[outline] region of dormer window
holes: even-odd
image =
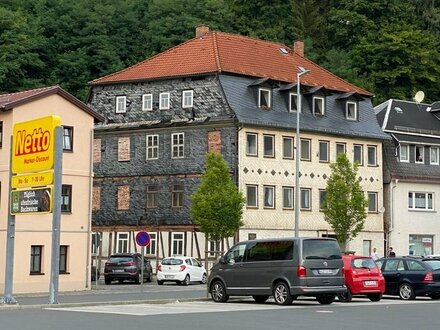
[[[170,108],[169,104],[170,100],[170,93],[168,92],[166,93],[160,93],[159,98],[160,99],[159,108],[161,110],[165,110]]]
[[[116,113],[126,113],[126,96],[117,96],[116,99]]]
[[[358,119],[358,112],[357,103],[355,102],[346,101],[346,119],[348,120],[357,121]]]
[[[271,108],[271,90],[267,89],[260,88],[259,91],[258,96],[258,104],[259,108],[264,108],[268,109]]]
[[[296,112],[298,108],[298,97],[297,93],[289,93],[289,111],[292,112]]]
[[[316,116],[324,116],[325,114],[325,101],[324,97],[320,97],[314,96],[313,99],[313,114]]]
[[[182,92],[182,107],[185,108],[192,108],[193,106],[193,90],[186,90]]]

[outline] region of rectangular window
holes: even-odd
[[[159,96],[159,109],[161,110],[165,110],[170,108],[170,93],[168,92],[164,93],[160,93]]]
[[[319,161],[322,162],[328,162],[329,160],[329,142],[327,141],[319,141]]]
[[[346,144],[344,143],[336,143],[336,159],[338,158],[339,154],[343,153],[344,155],[346,152]]]
[[[297,105],[298,99],[298,95],[295,93],[290,93],[289,96],[289,111],[292,112],[296,112],[298,107],[298,103]]]
[[[172,158],[184,158],[184,133],[173,133],[171,137],[172,143],[171,147],[172,151]]]
[[[72,209],[72,185],[62,185],[62,189],[61,206],[61,212],[66,212],[70,213]]]
[[[73,151],[73,127],[65,126],[63,126],[63,151]]]
[[[273,186],[265,186],[263,187],[264,193],[264,208],[275,208],[275,195],[274,197],[275,191],[275,187]]]
[[[283,158],[286,159],[293,159],[294,151],[294,139],[291,137],[283,137]]]
[[[118,161],[129,161],[130,159],[130,137],[118,137]]]
[[[128,253],[129,251],[129,233],[127,232],[118,232],[117,235],[117,253]]]
[[[300,191],[301,209],[306,210],[310,210],[311,208],[310,199],[310,195],[311,189],[307,188],[301,188]]]
[[[116,113],[126,113],[126,96],[117,96],[116,99]]]
[[[146,188],[146,207],[147,209],[156,208],[158,207],[159,185],[147,185]]]
[[[311,159],[311,140],[309,139],[300,139],[301,147],[301,160],[310,161]]]
[[[213,257],[215,256],[216,246],[216,242],[213,240],[209,240],[208,243],[209,244],[208,247],[208,252],[209,250],[208,255],[209,257]]]
[[[150,239],[150,243],[149,245],[145,247],[145,253],[148,255],[156,255],[157,243],[157,234],[155,233],[149,233]]]
[[[263,135],[264,153],[264,157],[275,157],[274,144],[275,137],[272,135]]]
[[[59,272],[60,274],[65,273],[63,274],[67,273],[68,257],[68,246],[62,245],[60,246],[59,265]]]
[[[429,255],[434,254],[433,246],[434,240],[434,235],[417,235],[411,234],[413,235],[409,235],[409,255],[421,256],[422,255]]]
[[[409,162],[409,145],[400,145],[399,150],[399,156],[400,162]]]
[[[354,145],[353,150],[353,162],[358,164],[362,166],[363,164],[363,145]]]
[[[324,209],[326,196],[326,190],[319,190],[319,202],[320,208],[319,208],[321,212]]]
[[[271,91],[268,89],[264,89],[260,88],[259,90],[259,94],[258,105],[260,108],[270,108],[271,106]]]
[[[356,121],[358,118],[357,103],[355,102],[347,102],[346,105],[346,119]]]
[[[3,133],[3,123],[4,122],[0,121],[0,148],[2,147]]]
[[[159,135],[147,135],[146,138],[146,148],[147,146],[146,155],[146,159],[158,159],[159,143]]]
[[[257,134],[251,133],[247,133],[246,136],[246,155],[249,156],[258,156],[257,139]]]
[[[247,185],[246,188],[246,203],[247,207],[258,207],[258,197],[257,199],[258,193],[258,187],[255,185]]]
[[[313,97],[313,114],[317,116],[324,116],[325,114],[325,99],[322,97],[315,97],[317,96]]]
[[[433,193],[415,192],[409,192],[408,197],[409,198],[408,203],[408,208],[412,210],[433,210]]]
[[[182,107],[185,108],[192,108],[193,106],[193,90],[187,90],[182,92]]]
[[[294,189],[293,187],[284,187],[282,188],[283,194],[283,209],[293,209],[294,201],[293,203]]]
[[[430,164],[434,165],[438,165],[439,163],[439,148],[437,147],[430,147]]]
[[[416,144],[415,149],[415,162],[418,163],[424,163],[424,146],[417,146]]]
[[[43,246],[36,245],[32,245],[31,248],[30,269],[30,274],[41,274],[42,272],[42,258]]]
[[[378,200],[378,196],[377,192],[368,192],[368,212],[377,212],[378,210],[377,204]]]
[[[183,233],[172,233],[172,255],[183,255],[183,249],[184,237]]]
[[[144,94],[142,97],[142,110],[145,111],[152,111],[153,109],[153,94]]]
[[[377,156],[376,158],[377,151],[377,147],[375,146],[368,146],[368,165],[371,166],[376,166],[377,164]]]
[[[174,208],[178,208],[183,207],[184,187],[184,185],[182,184],[175,184],[173,185],[172,186],[172,207]]]

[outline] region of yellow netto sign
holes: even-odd
[[[11,177],[11,188],[23,188],[30,187],[45,186],[53,184],[53,171],[49,171],[47,172],[41,172],[29,174],[21,175],[15,175]]]
[[[61,120],[59,116],[50,116],[29,121],[18,123],[14,125],[13,136],[12,165],[12,173],[21,173],[41,171],[52,169],[54,165],[55,133],[55,127],[61,125]]]

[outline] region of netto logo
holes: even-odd
[[[51,139],[51,135],[49,131],[44,131],[40,128],[33,130],[32,134],[27,134],[26,130],[21,130],[17,131],[16,137],[15,150],[15,156],[19,156],[36,153],[44,152],[48,150],[50,145]]]

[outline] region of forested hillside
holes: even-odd
[[[410,99],[418,89],[425,92],[427,102],[440,100],[440,61],[439,52],[440,30],[440,1],[434,0],[0,0],[0,93],[11,92],[48,85],[58,84],[81,99],[85,100],[88,90],[88,81],[131,65],[188,39],[194,37],[195,27],[202,23],[209,25],[210,29],[261,38],[293,45],[294,40],[300,39],[306,42],[306,56],[334,73],[375,94],[375,105],[388,98]]]

